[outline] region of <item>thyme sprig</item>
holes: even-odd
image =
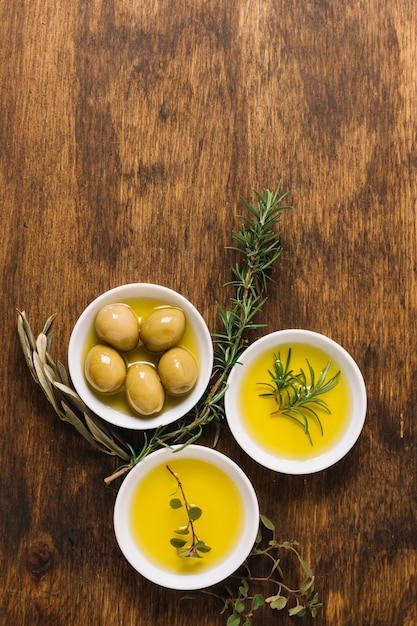
[[[222,590],[215,588],[203,590],[202,593],[215,597],[223,602],[222,614],[228,612],[227,626],[252,626],[254,617],[254,613],[263,607],[268,607],[274,611],[287,610],[289,615],[302,617],[308,613],[314,618],[323,605],[319,600],[318,594],[315,590],[315,576],[310,567],[302,557],[298,549],[298,542],[293,540],[281,542],[277,541],[275,525],[264,515],[260,515],[260,525],[255,544],[242,567],[242,571],[233,575]],[[297,559],[302,571],[302,577],[298,586],[291,587],[283,582],[283,572],[281,564],[283,554],[291,555]],[[267,592],[259,590],[265,588]],[[267,536],[263,536],[266,530]]]
[[[306,357],[309,377],[301,367],[297,374],[290,368],[291,354],[291,348],[289,348],[285,362],[281,358],[281,354],[275,355],[273,371],[268,370],[272,383],[259,383],[272,390],[258,395],[262,397],[273,397],[279,408],[270,415],[277,416],[286,416],[302,427],[312,446],[313,444],[309,428],[309,418],[313,417],[317,421],[322,437],[324,433],[322,422],[316,409],[321,409],[327,413],[331,413],[327,403],[321,396],[335,387],[339,381],[340,369],[331,379],[326,380],[331,364],[330,359],[319,375],[317,381],[315,371]]]
[[[198,520],[202,514],[202,509],[196,505],[188,502],[182,483],[177,474],[167,464],[166,468],[174,478],[180,491],[182,498],[171,498],[170,503],[171,508],[178,509],[184,506],[186,511],[187,519],[187,524],[179,527],[174,531],[177,535],[188,536],[191,534],[191,538],[189,542],[185,539],[178,537],[174,537],[170,539],[171,545],[176,548],[180,557],[203,558],[202,554],[207,553],[211,551],[211,547],[207,545],[204,541],[197,536],[195,529],[194,522]]]

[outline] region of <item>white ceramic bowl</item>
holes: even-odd
[[[75,389],[87,406],[95,413],[105,420],[120,427],[138,430],[152,429],[175,421],[188,413],[196,404],[206,390],[211,375],[213,363],[213,347],[210,333],[204,320],[196,308],[184,297],[178,293],[166,287],[154,284],[142,283],[131,283],[114,288],[104,293],[91,302],[83,312],[76,323],[70,338],[68,352],[68,363],[71,379]],[[180,308],[184,311],[187,321],[192,330],[197,347],[197,354],[199,372],[197,381],[191,392],[177,401],[174,406],[170,406],[157,414],[143,418],[132,411],[128,414],[117,409],[93,392],[86,380],[84,373],[84,354],[88,336],[94,324],[95,316],[104,305],[141,298],[150,299],[160,301],[167,305]]]
[[[256,494],[252,485],[242,470],[230,459],[216,450],[198,445],[190,445],[177,451],[166,448],[159,449],[141,461],[130,472],[124,480],[117,495],[114,511],[114,528],[118,544],[128,562],[147,579],[163,587],[180,590],[201,589],[219,583],[238,569],[246,559],[254,544],[259,526],[259,509]],[[148,473],[159,466],[174,462],[174,458],[179,458],[204,461],[220,469],[233,481],[240,495],[244,511],[242,525],[234,544],[223,560],[204,567],[204,559],[198,559],[199,565],[203,564],[199,571],[185,574],[168,571],[148,557],[140,548],[133,535],[132,528],[132,499],[137,488]],[[175,550],[169,543],[169,537],[161,537],[161,541],[166,542],[167,550]],[[187,476],[180,476],[186,492]],[[201,484],[201,497],[204,502],[204,484]],[[168,496],[164,491],[160,497],[164,499]],[[175,557],[189,561],[189,557]],[[204,514],[204,505],[202,501],[201,506]],[[222,524],[221,515],[218,521]]]
[[[259,339],[248,347],[232,370],[228,380],[228,388],[225,395],[225,408],[227,420],[233,436],[245,452],[264,467],[286,474],[310,474],[332,466],[348,453],[359,437],[365,420],[367,404],[366,390],[362,375],[356,363],[346,350],[333,340],[319,333],[300,329],[290,329],[273,332]],[[342,375],[347,381],[350,392],[350,408],[341,433],[327,450],[315,453],[314,445],[308,458],[296,458],[273,451],[250,433],[247,424],[247,420],[242,419],[240,407],[242,388],[242,381],[249,366],[262,355],[269,353],[271,357],[279,351],[281,346],[287,345],[302,344],[320,349],[334,362],[338,364]],[[260,382],[267,382],[270,378],[266,371]],[[306,437],[301,429],[300,437]],[[255,390],[257,396],[262,392]]]

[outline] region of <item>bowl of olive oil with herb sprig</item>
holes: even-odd
[[[152,453],[136,465],[125,479],[117,495],[114,512],[114,523],[116,538],[123,553],[132,566],[146,578],[166,588],[187,590],[200,589],[219,583],[240,567],[253,547],[259,527],[259,509],[256,494],[247,476],[232,460],[216,450],[204,446],[192,444],[184,448],[163,448]]]
[[[359,436],[365,420],[367,400],[364,380],[357,364],[348,352],[335,341],[319,333],[302,329],[288,329],[271,333],[255,341],[242,355],[230,374],[225,399],[226,417],[232,433],[239,445],[254,459],[265,467],[287,474],[307,474],[322,470],[336,463],[349,452]]]

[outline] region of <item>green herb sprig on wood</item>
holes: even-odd
[[[195,505],[191,505],[187,500],[182,483],[177,474],[167,465],[167,469],[174,478],[181,493],[181,498],[172,498],[170,501],[171,508],[176,509],[185,507],[187,518],[187,524],[179,527],[174,531],[178,536],[170,539],[171,545],[178,550],[178,555],[182,557],[203,558],[202,554],[207,553],[211,551],[211,547],[207,545],[204,541],[197,536],[195,529],[194,522],[201,518],[202,512],[201,508]],[[189,541],[183,537],[192,535]]]
[[[272,383],[259,383],[272,390],[258,395],[262,397],[273,397],[278,406],[277,410],[271,413],[272,416],[286,416],[302,427],[311,444],[313,444],[309,428],[309,418],[313,417],[317,421],[322,437],[324,433],[322,424],[317,409],[321,409],[327,413],[331,413],[327,403],[321,396],[335,387],[339,381],[340,369],[331,379],[326,380],[332,361],[328,361],[316,380],[316,375],[308,359],[306,359],[309,375],[308,377],[302,367],[297,374],[290,368],[291,354],[291,348],[289,348],[285,361],[281,359],[281,353],[274,357],[274,371],[268,370]]]
[[[258,535],[254,546],[242,567],[242,571],[236,573],[228,580],[223,592],[213,588],[201,591],[206,594],[217,598],[223,602],[223,613],[228,613],[227,626],[251,626],[254,622],[254,613],[264,614],[263,610],[281,611],[285,609],[289,615],[302,617],[309,613],[314,619],[323,605],[315,591],[315,577],[311,569],[302,557],[298,549],[298,544],[295,540],[280,542],[276,539],[276,531],[275,526],[265,515],[261,515]],[[290,586],[283,581],[282,559],[287,556],[295,557],[301,569],[302,577],[298,585]]]

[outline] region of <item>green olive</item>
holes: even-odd
[[[158,372],[162,383],[167,392],[173,395],[182,395],[189,392],[195,384],[198,376],[198,370],[196,362],[192,355],[186,350],[180,347],[176,347],[169,350],[163,354],[158,364]]]
[[[95,320],[95,329],[100,340],[105,342],[120,351],[129,351],[135,348],[138,343],[139,337],[139,326],[137,318],[134,312],[128,305],[116,303],[104,306],[98,313]]]
[[[90,349],[86,358],[84,367],[86,379],[95,390],[104,393],[111,393],[116,391],[123,385],[126,375],[126,365],[124,360],[118,352],[111,347],[105,345],[97,344]]]
[[[140,336],[146,348],[151,352],[162,352],[172,347],[178,343],[184,335],[186,322],[184,313],[181,309],[168,307],[161,307],[153,311],[142,323],[140,330]]]
[[[129,367],[126,378],[125,386],[127,399],[131,407],[138,413],[145,416],[157,413],[162,409],[165,398],[164,390],[154,366],[144,363],[134,363]]]

